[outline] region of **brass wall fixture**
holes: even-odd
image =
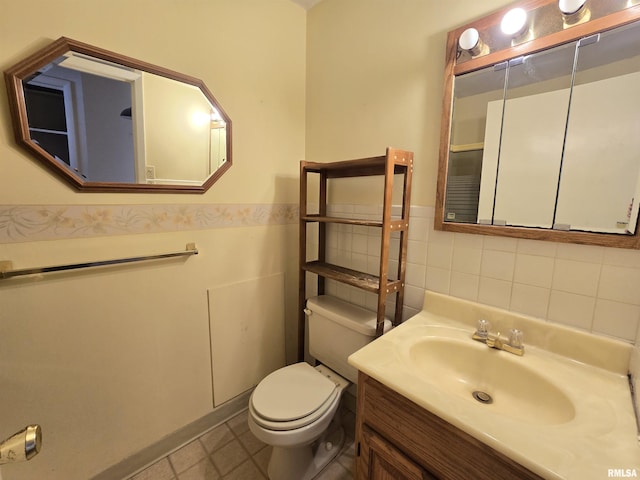
[[[40,452],[42,444],[42,430],[40,425],[30,425],[0,443],[0,465],[10,463],[26,461],[30,460]]]
[[[455,63],[459,65],[480,56],[502,51],[523,43],[537,40],[542,49],[558,42],[548,36],[563,32],[577,25],[597,20],[598,24],[589,26],[587,30],[598,29],[600,25],[605,29],[609,21],[617,22],[616,18],[604,20],[613,13],[620,18],[628,18],[631,12],[621,13],[639,4],[640,2],[632,0],[525,0],[455,30],[455,37],[460,40],[469,35],[468,29],[476,30],[479,43],[486,45],[485,49],[471,50],[460,45],[458,49],[458,57]],[[525,50],[529,52],[535,46],[527,46]]]

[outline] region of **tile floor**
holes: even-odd
[[[267,466],[272,447],[264,444],[250,432],[247,422],[247,409],[238,414],[131,477],[127,480],[267,480]],[[345,444],[337,458],[322,471],[317,480],[353,480],[355,415],[346,408],[342,408],[340,414],[342,418],[346,436]]]

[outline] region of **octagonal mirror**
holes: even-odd
[[[26,58],[5,72],[12,118],[17,142],[55,174],[80,191],[200,193],[207,191],[231,165],[231,120],[202,81],[192,77],[64,37]]]

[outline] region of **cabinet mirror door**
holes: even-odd
[[[640,206],[640,112],[640,5],[602,0],[592,0],[580,15],[560,15],[556,1],[542,0],[533,3],[524,1],[518,2],[530,19],[523,30],[506,42],[500,29],[509,7],[448,33],[446,66],[435,228],[440,230],[640,249],[640,233],[637,228]],[[468,48],[460,41],[469,30],[479,38],[475,47]]]
[[[562,167],[562,174],[557,203],[556,224],[566,229],[608,233],[635,234],[638,213],[640,162],[640,89],[640,25],[634,24],[587,38],[580,42],[577,51],[570,112],[567,127]]]
[[[493,119],[501,117],[507,69],[490,67],[456,77],[453,98],[452,111],[451,142],[449,146],[448,172],[445,205],[445,222],[476,223],[479,218],[491,218],[495,188],[495,183],[501,121],[487,124],[487,116],[491,115]],[[482,214],[478,212],[479,203],[488,206],[488,213]],[[494,170],[482,169],[485,163],[494,165]]]
[[[502,125],[499,145],[490,148],[499,151],[497,166],[491,162],[483,163],[483,170],[497,170],[495,204],[492,214],[492,224],[499,225],[552,228],[555,202],[560,174],[564,136],[570,97],[571,77],[575,48],[575,42],[532,55],[515,59],[508,62],[504,109],[502,113],[495,107],[488,118],[487,124]],[[489,208],[483,204],[483,212],[489,213]]]

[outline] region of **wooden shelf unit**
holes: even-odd
[[[383,332],[387,298],[390,293],[396,295],[393,324],[398,325],[402,319],[408,237],[411,184],[413,165],[413,152],[388,147],[384,156],[325,163],[300,161],[300,192],[299,279],[298,358],[304,360],[305,333],[306,271],[317,275],[317,291],[319,295],[325,294],[325,279],[335,280],[378,295],[376,336],[380,336]],[[327,238],[327,224],[342,224],[380,228],[381,238],[380,263],[378,275],[373,275],[326,262]],[[381,220],[367,220],[327,216],[328,180],[339,178],[362,177],[367,176],[384,176],[384,187],[381,193],[383,208]],[[319,174],[318,213],[308,214],[308,174]],[[399,232],[400,238],[399,244],[397,280],[388,279],[391,238],[392,232]],[[307,227],[309,223],[318,223],[318,260],[307,261]],[[395,175],[402,175],[402,201],[400,218],[392,218],[392,198]]]

